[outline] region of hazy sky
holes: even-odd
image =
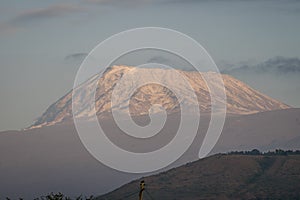
[[[126,0],[49,0],[42,1],[32,0],[24,1],[2,0],[0,4],[0,93],[1,97],[0,106],[0,130],[24,128],[29,125],[52,103],[71,89],[76,72],[84,55],[100,42],[113,34],[132,28],[148,26],[156,26],[174,29],[182,32],[194,38],[205,47],[222,69],[228,67],[232,64],[239,65],[239,63],[259,63],[276,56],[291,57],[300,57],[300,1],[292,0],[281,1],[259,0],[248,1],[244,0]],[[294,95],[289,98],[294,105],[300,107],[295,100],[300,95]]]

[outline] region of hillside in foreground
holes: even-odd
[[[162,199],[166,200],[181,199],[189,200],[210,199],[300,199],[300,155],[231,155],[219,154],[190,163],[185,165],[159,174],[147,177],[131,182],[112,192],[97,198],[98,200],[107,199],[125,199],[125,196],[139,190],[139,182],[143,179],[146,183],[146,187],[144,199]],[[137,195],[131,195],[128,199],[137,199]]]

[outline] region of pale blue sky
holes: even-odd
[[[124,0],[50,0],[45,1],[31,0],[24,1],[4,0],[0,4],[0,93],[1,97],[0,106],[0,130],[24,128],[29,125],[52,103],[71,89],[80,60],[69,55],[81,53],[87,53],[100,42],[113,34],[132,28],[148,26],[156,26],[174,29],[182,32],[194,38],[205,47],[221,68],[228,67],[224,63],[236,64],[244,61],[254,63],[264,61],[275,56],[294,57],[300,57],[300,1],[293,0],[281,1],[261,0],[263,1],[229,0]]]

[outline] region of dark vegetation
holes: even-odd
[[[300,150],[295,150],[297,151],[291,150],[287,150],[277,149],[274,151],[262,152],[258,151],[260,150],[254,149],[250,151],[232,151],[226,154],[229,155],[263,155],[267,156],[274,155],[300,155]]]
[[[61,193],[54,194],[56,193],[51,193],[45,196],[42,196],[38,198],[33,199],[36,200],[71,200],[75,199],[73,200],[94,200],[96,199],[92,196],[88,197],[84,197],[80,196],[75,198],[71,199],[73,198],[68,197]],[[11,200],[11,199],[7,197],[6,200]],[[23,200],[23,198],[19,198],[19,200]]]

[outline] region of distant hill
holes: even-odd
[[[125,185],[114,191],[97,198],[98,200],[137,199],[137,195],[132,195],[128,198],[123,198],[139,190],[139,183],[141,179],[146,181],[145,199],[168,200],[182,199],[187,200],[212,199],[300,199],[300,155],[232,155],[218,154],[213,156],[193,162],[177,168],[155,175],[150,176],[137,180]]]
[[[22,196],[25,199],[32,199],[50,192],[61,192],[66,195],[74,197],[83,194],[98,196],[106,193],[140,177],[145,176],[150,174],[132,174],[119,172],[108,167],[94,159],[83,146],[80,140],[73,124],[56,124],[56,125],[20,131],[12,131],[0,132],[0,198],[1,200],[8,196],[15,200]],[[216,145],[210,154],[234,151],[248,150],[257,148],[262,151],[267,151],[277,149],[300,149],[300,109],[293,108],[283,110],[263,112],[247,115],[227,116],[224,128],[220,137]],[[161,145],[165,144],[177,128],[171,125],[176,123],[177,119],[171,116],[169,125],[164,128],[162,132],[162,137],[156,139],[152,141],[143,143],[129,138],[118,129],[111,119],[102,119],[103,129],[109,133],[111,140],[122,148],[126,148],[132,151],[142,150],[146,152]],[[185,154],[178,160],[166,169],[161,169],[165,171],[172,168],[177,167],[192,161],[198,160],[198,154],[203,136],[206,132],[209,116],[202,115],[201,120],[200,127],[194,142]]]

